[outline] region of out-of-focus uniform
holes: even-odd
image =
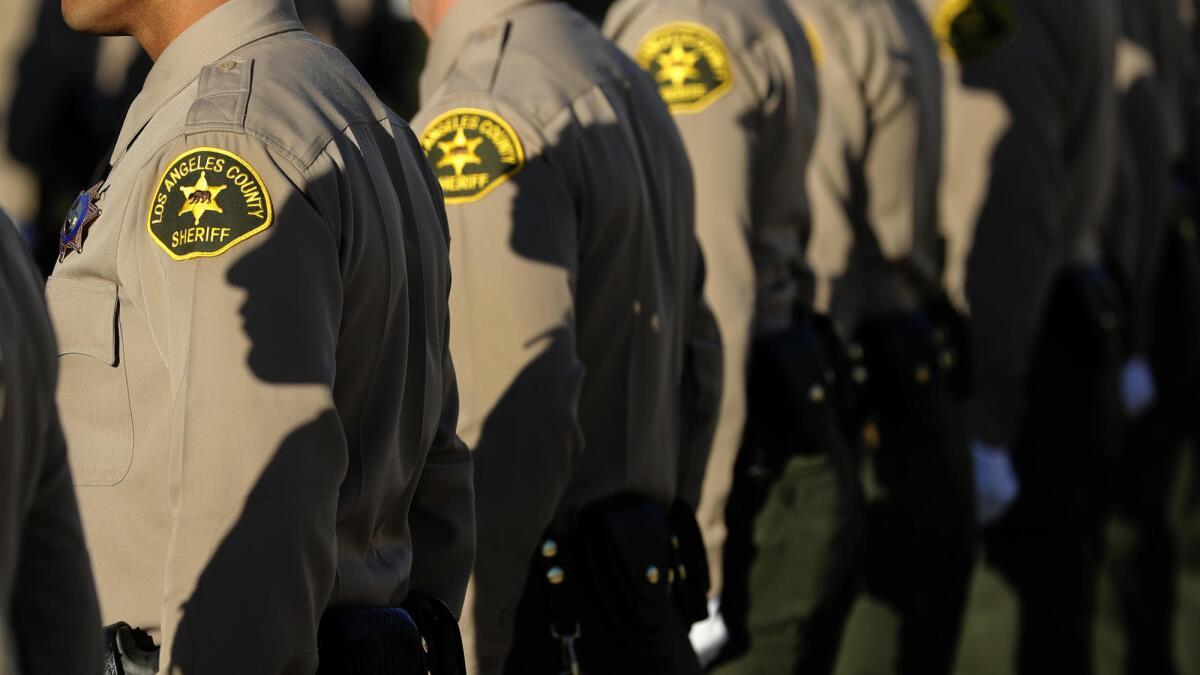
[[[810,228],[804,177],[813,148],[818,102],[812,56],[801,26],[782,0],[621,0],[611,8],[604,28],[654,79],[674,115],[692,159],[697,185],[697,229],[709,271],[706,295],[716,314],[726,352],[725,385],[718,428],[700,506],[700,520],[714,573],[713,593],[729,635],[717,658],[733,669],[786,653],[791,660],[797,631],[806,635],[801,641],[827,645],[832,641],[811,632],[825,632],[833,622],[808,620],[837,588],[825,581],[830,521],[841,522],[853,507],[836,465],[844,460],[833,390],[842,385],[832,365],[841,347],[826,320],[811,313],[812,281],[804,256]],[[718,642],[719,630],[698,632],[695,644],[705,654]],[[787,671],[790,667],[778,662],[769,668]]]
[[[19,77],[18,65],[22,50],[26,45],[35,22],[37,2],[33,0],[13,0],[0,6],[0,82],[0,204],[4,204],[11,218],[19,224],[29,221],[36,214],[37,182],[35,174],[12,157],[9,147],[9,118]]]
[[[1019,672],[1086,672],[1090,655],[1091,616],[1099,542],[1099,498],[1105,464],[1120,433],[1116,383],[1120,359],[1119,293],[1101,264],[1101,244],[1109,196],[1113,188],[1119,142],[1112,62],[1118,20],[1111,0],[1076,0],[1048,3],[1037,0],[921,0],[944,54],[946,128],[941,207],[948,252],[946,282],[951,295],[970,315],[973,392],[968,403],[968,432],[977,444],[1010,449],[1021,487],[1016,503],[987,534],[988,557],[1013,584],[1021,602]]]
[[[680,672],[659,660],[664,639],[686,651],[686,626],[663,627],[669,585],[680,582],[669,561],[670,541],[656,515],[636,525],[617,502],[627,498],[660,515],[681,499],[689,515],[697,501],[718,405],[721,351],[712,317],[702,301],[703,267],[693,228],[692,184],[687,157],[671,119],[648,78],[581,15],[563,4],[533,0],[458,0],[436,29],[422,82],[421,140],[446,196],[452,235],[452,349],[462,385],[461,435],[475,453],[479,546],[463,629],[472,672],[544,672],[566,669],[566,648],[551,636],[551,624],[568,640],[575,622],[582,626],[577,655],[585,671],[610,672],[628,662],[645,672]],[[603,554],[586,554],[601,536],[614,537]],[[613,583],[612,575],[628,575],[641,590]],[[566,592],[569,598],[555,615],[555,595]]]
[[[383,106],[344,58],[303,31],[290,0],[230,0],[195,23],[165,48],[128,113],[104,178],[79,198],[64,222],[60,258],[46,291],[61,353],[58,397],[106,623],[124,620],[162,635],[162,672],[222,672],[231,663],[256,672],[316,672],[318,620],[327,607],[400,605],[412,590],[424,590],[460,607],[469,571],[474,539],[470,456],[455,434],[457,392],[448,346],[448,231],[433,176],[408,125]]]
[[[1,161],[2,183],[0,198],[15,196],[17,213],[10,214],[22,225],[33,247],[35,261],[45,276],[54,266],[60,219],[111,144],[126,111],[152,63],[131,37],[102,37],[73,32],[63,21],[60,3],[55,0],[15,0],[0,10],[13,24],[0,19],[0,33],[13,27],[20,31],[18,48],[4,64],[11,65],[11,106],[4,118],[0,136],[7,136],[2,154],[10,153],[17,171],[5,170]],[[34,179],[30,182],[22,180],[21,169]],[[0,73],[0,82],[8,78]]]
[[[0,210],[0,604],[0,675],[84,675],[98,672],[102,658],[99,612],[54,396],[57,367],[54,350],[55,340],[41,295],[41,284],[17,231],[4,212]]]
[[[871,419],[875,442],[871,452],[875,488],[867,514],[865,537],[865,586],[900,612],[898,673],[947,673],[953,664],[973,558],[971,478],[953,376],[963,349],[957,319],[941,299],[943,254],[937,207],[942,148],[942,77],[937,49],[924,16],[912,0],[792,0],[791,4],[806,27],[816,62],[822,102],[816,149],[807,179],[813,215],[813,234],[807,255],[817,280],[817,310],[830,312],[851,339],[851,352],[856,356],[861,414]],[[854,565],[842,564],[843,579],[854,580]]]

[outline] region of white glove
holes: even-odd
[[[1008,509],[1019,495],[1020,487],[1008,453],[1007,449],[990,446],[975,440],[971,445],[977,505],[977,520],[980,525],[988,525],[998,520]]]
[[[1129,360],[1124,364],[1121,374],[1121,395],[1127,413],[1134,417],[1138,416],[1154,403],[1156,396],[1156,387],[1154,377],[1148,362],[1144,357],[1138,356]]]
[[[720,604],[719,598],[709,598],[708,603],[709,617],[692,625],[689,634],[689,639],[703,667],[707,668],[717,657],[729,638],[728,630],[719,610]]]

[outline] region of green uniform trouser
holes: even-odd
[[[732,636],[722,661],[711,671],[722,675],[747,674],[820,673],[831,672],[840,646],[843,629],[856,594],[860,515],[856,485],[848,484],[846,478],[856,480],[843,452],[792,458],[770,483],[742,475],[726,512],[730,532],[725,555],[726,584],[720,607]]]
[[[712,672],[725,674],[752,673],[828,672],[836,658],[844,623],[856,593],[861,521],[861,497],[853,461],[843,441],[843,424],[839,416],[842,381],[835,381],[840,347],[818,317],[806,324],[756,341],[749,366],[747,422],[726,513],[727,537],[724,553],[724,583],[720,608],[731,637]]]

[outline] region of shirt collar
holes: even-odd
[[[111,163],[115,164],[126,151],[137,135],[162,107],[198,77],[203,67],[246,45],[268,36],[284,32],[304,30],[295,11],[294,0],[228,0],[192,25],[167,46],[150,71],[140,92],[129,108],[114,150]]]
[[[548,0],[458,0],[444,17],[432,38],[420,83],[421,101],[425,102],[450,74],[461,51],[472,34],[493,20],[510,12],[518,7]]]

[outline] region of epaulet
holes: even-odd
[[[228,57],[218,62],[204,67],[199,76],[197,97],[189,110],[186,122],[185,132],[201,127],[206,130],[223,129],[241,132],[244,128],[250,93],[254,59],[238,57]]]
[[[492,91],[501,60],[511,27],[511,22],[505,18],[490,23],[472,34],[459,57],[457,70],[474,78],[482,78],[475,82],[484,91]]]

